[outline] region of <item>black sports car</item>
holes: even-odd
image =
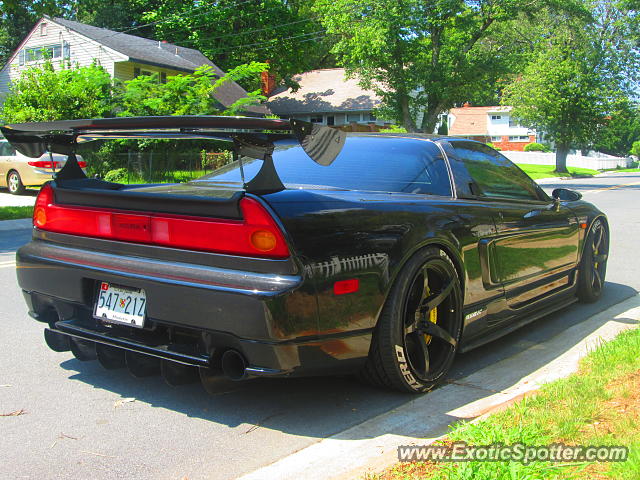
[[[609,229],[605,215],[575,192],[558,188],[551,197],[507,158],[482,143],[464,139],[408,134],[351,134],[299,121],[230,117],[149,117],[67,121],[5,126],[1,132],[23,154],[37,158],[47,151],[69,155],[64,168],[42,189],[35,204],[33,240],[17,252],[17,276],[32,317],[46,324],[45,342],[56,351],[71,351],[80,360],[98,359],[107,368],[127,366],[138,377],[161,371],[171,385],[200,376],[207,388],[221,378],[304,376],[356,372],[373,384],[411,392],[425,392],[445,376],[457,352],[469,350],[578,300],[593,302],[602,294],[608,253]],[[86,178],[74,155],[84,141],[115,139],[212,139],[232,142],[235,162],[197,180],[179,184],[127,185]]]

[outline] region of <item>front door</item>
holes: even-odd
[[[468,195],[482,201],[492,213],[496,228],[496,234],[487,247],[491,261],[491,280],[503,285],[508,304],[512,307],[517,308],[567,286],[570,280],[570,275],[577,265],[578,257],[579,228],[575,216],[565,207],[557,207],[544,191],[519,168],[504,156],[482,143],[451,139],[450,144],[459,164],[464,167]]]

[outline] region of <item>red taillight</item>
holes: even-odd
[[[82,168],[86,168],[87,164],[87,162],[85,161],[79,161],[81,160],[77,161],[79,167]]]
[[[47,184],[41,190],[36,201],[34,213],[34,226],[47,231],[77,235],[164,246],[182,249],[206,251],[229,254],[280,259],[289,257],[289,250],[281,230],[271,215],[257,200],[246,197],[239,201],[244,220],[214,219],[142,212],[127,212],[96,208],[59,205],[55,204],[52,186]]]
[[[39,160],[37,161],[31,161],[27,162],[30,166],[38,168],[46,168],[50,169],[54,167],[59,169],[62,165],[62,163],[58,161],[47,161]]]

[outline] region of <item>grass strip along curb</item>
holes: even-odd
[[[575,176],[580,177],[591,176],[599,174],[599,171],[585,168],[571,167],[568,168],[569,173],[559,173],[555,172],[555,166],[551,165],[520,164],[519,164],[516,164],[533,179],[539,179],[553,177],[564,177]]]
[[[33,206],[9,206],[7,207],[0,207],[0,221],[5,220],[21,219],[26,218],[31,218],[33,214]]]
[[[503,410],[475,421],[460,422],[452,426],[449,435],[438,443],[449,446],[454,442],[464,442],[472,446],[493,444],[539,446],[556,444],[594,446],[610,446],[621,445],[629,447],[629,456],[626,461],[605,463],[591,462],[562,462],[534,461],[530,463],[498,461],[430,462],[400,463],[381,474],[367,476],[367,480],[415,480],[419,479],[452,480],[472,479],[476,480],[553,479],[597,479],[640,480],[640,355],[640,329],[634,329],[622,333],[613,340],[600,346],[582,360],[577,373],[550,383]]]

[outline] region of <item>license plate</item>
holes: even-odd
[[[95,317],[108,322],[127,325],[141,329],[144,325],[146,306],[146,295],[144,290],[115,285],[105,282],[101,282],[99,289],[94,312]]]

